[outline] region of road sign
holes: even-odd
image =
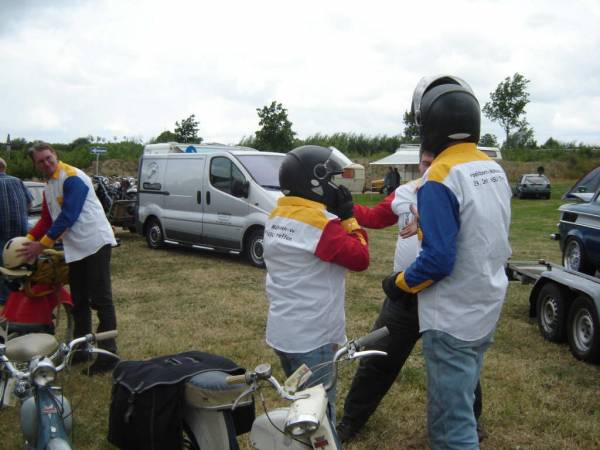
[[[103,154],[107,152],[107,148],[103,147],[93,147],[89,150],[93,154]]]

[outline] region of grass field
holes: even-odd
[[[248,368],[267,361],[274,366],[276,376],[282,376],[276,357],[263,341],[267,307],[264,291],[264,271],[251,267],[239,257],[181,249],[149,250],[142,237],[121,232],[121,246],[113,251],[113,291],[118,314],[120,352],[124,359],[140,359],[194,349],[225,355]],[[551,344],[541,337],[534,322],[528,318],[528,298],[530,287],[511,283],[494,344],[487,354],[482,375],[484,402],[483,422],[489,435],[481,447],[487,449],[600,449],[600,368],[574,360],[566,345]],[[426,448],[425,391],[425,369],[420,343],[390,392],[357,440],[348,445],[348,450]],[[349,274],[347,281],[347,336],[357,337],[369,331],[383,297],[380,282],[391,270],[397,229],[370,231],[371,266],[366,272]],[[78,449],[111,449],[106,439],[111,380],[109,375],[91,378],[81,376],[78,367],[61,376],[65,392],[75,408],[74,442]],[[553,184],[554,192],[551,200],[514,200],[511,239],[514,259],[548,259],[559,263],[558,244],[547,237],[556,230],[560,197],[569,182]],[[0,447],[7,449],[21,448],[17,408],[0,410]],[[337,410],[341,412],[344,398],[356,364],[340,367]],[[359,196],[356,201],[374,204],[381,196]],[[242,448],[249,448],[246,437],[240,437]],[[269,406],[280,404],[269,395]]]

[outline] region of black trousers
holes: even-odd
[[[394,302],[386,297],[372,330],[387,326],[390,334],[376,344],[373,348],[387,352],[387,357],[378,356],[362,358],[360,362],[344,404],[344,414],[341,421],[356,431],[361,429],[375,410],[399,374],[406,360],[420,337],[417,298],[408,303]],[[477,421],[482,412],[482,396],[480,384],[478,382],[475,393],[474,410]]]
[[[111,245],[104,245],[96,253],[77,261],[69,263],[69,282],[73,302],[74,336],[79,337],[92,332],[91,308],[96,310],[99,322],[96,332],[112,330],[116,329],[116,315],[112,297],[110,269]],[[100,341],[99,346],[113,353],[117,351],[116,341],[112,339]]]

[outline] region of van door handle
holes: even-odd
[[[197,191],[197,204],[201,204],[201,191]]]
[[[207,191],[206,194],[206,201],[209,206],[211,201],[210,191]]]

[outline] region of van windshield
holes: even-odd
[[[279,179],[279,170],[285,155],[268,155],[236,155],[245,168],[251,175],[258,184],[267,189],[280,190]]]

